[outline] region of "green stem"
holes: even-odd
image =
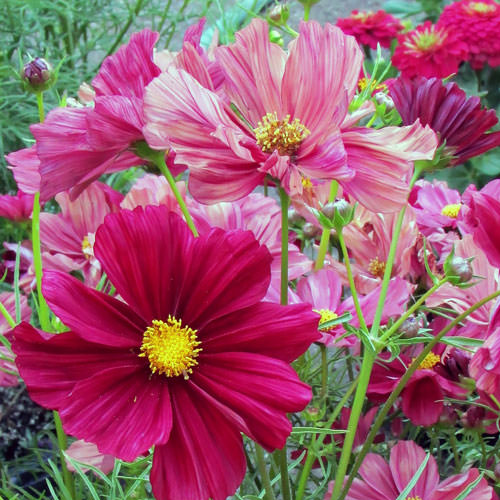
[[[287,305],[288,301],[288,217],[289,197],[282,187],[278,187],[281,205],[281,266],[280,301],[282,305]]]
[[[44,109],[43,96],[43,92],[41,91],[36,93],[37,104],[39,116],[39,119],[40,123],[43,123],[45,116]]]
[[[360,305],[358,296],[355,285],[351,266],[345,241],[343,237],[342,230],[337,231],[337,236],[340,244],[347,273],[351,293],[356,311],[360,325],[365,331],[369,331],[365,321]]]
[[[153,160],[160,170],[166,179],[178,203],[187,224],[195,237],[198,237],[199,235],[192,219],[189,213],[188,209],[184,200],[178,189],[174,178],[165,162],[165,153],[163,151],[154,156]]]
[[[49,308],[42,294],[42,259],[41,252],[40,229],[40,204],[39,202],[40,194],[38,191],[34,197],[32,217],[32,234],[33,256],[33,260],[35,271],[38,302],[38,309],[40,324],[43,330],[50,332],[51,330],[51,325],[49,315]]]
[[[61,457],[61,466],[63,478],[64,483],[68,490],[72,499],[75,498],[75,487],[73,477],[69,471],[67,467],[66,462],[63,451],[67,449],[67,437],[62,427],[62,423],[59,415],[57,411],[53,411],[53,415],[56,429],[56,433]]]
[[[310,16],[311,5],[310,2],[308,2],[304,4],[304,14],[303,19],[304,21],[308,21]]]
[[[255,453],[257,466],[264,486],[265,495],[264,496],[264,500],[276,500],[271,484],[270,478],[266,466],[263,450],[261,446],[255,443]]]
[[[458,450],[458,445],[454,430],[452,430],[449,435],[449,440],[453,451],[455,466],[455,472],[458,473],[460,472],[461,468],[460,460]]]
[[[280,471],[281,479],[282,496],[283,500],[291,500],[291,494],[289,478],[288,470],[287,451],[286,443],[282,450],[277,450],[275,453],[277,456]]]
[[[316,456],[312,451],[314,447],[318,447],[322,445],[327,434],[322,434],[316,439],[314,435],[308,450],[308,453],[306,459],[299,481],[296,497],[296,500],[302,500],[304,495],[307,482],[310,473]],[[327,429],[331,427],[357,386],[359,378],[354,380],[345,394],[339,402],[327,422],[324,426]]]
[[[358,384],[354,399],[342,450],[341,455],[336,474],[334,486],[330,499],[337,499],[342,489],[343,481],[347,471],[358,424],[360,418],[371,373],[376,357],[376,353],[369,348],[365,348],[364,353],[363,360],[360,371]]]
[[[315,264],[315,270],[319,270],[323,267],[325,258],[328,250],[328,246],[330,238],[330,234],[331,230],[325,227],[322,232],[317,258]],[[329,203],[334,201],[338,190],[338,181],[332,180],[330,188],[330,192],[328,200]]]
[[[414,359],[381,409],[370,431],[360,452],[357,457],[341,496],[336,496],[335,499],[342,500],[346,495],[361,465],[364,458],[368,452],[372,443],[391,408],[411,377],[425,358],[447,333],[460,323],[472,313],[483,305],[499,296],[500,296],[500,290],[482,299],[452,321],[444,328],[427,344],[419,355]],[[345,479],[342,477],[341,482]]]
[[[395,333],[408,317],[412,314],[425,302],[427,298],[448,281],[447,277],[443,278],[443,279],[436,283],[426,292],[401,316],[379,339],[380,343],[384,345],[389,338]]]
[[[321,356],[321,385],[320,400],[322,400],[326,397],[328,389],[328,365],[327,352],[327,348],[324,344],[320,344]]]

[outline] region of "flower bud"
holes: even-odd
[[[500,463],[498,463],[494,469],[494,473],[495,477],[499,482],[500,480]]]
[[[473,272],[471,264],[469,260],[455,255],[454,256],[452,252],[445,262],[443,267],[446,275],[449,279],[450,283],[455,285],[459,285],[467,282],[471,280],[473,276]]]
[[[288,209],[288,219],[290,224],[296,224],[302,221],[303,221],[303,217],[299,214],[299,212],[292,207]]]
[[[392,98],[383,92],[377,92],[374,97],[375,97],[375,101],[380,105],[385,104],[386,108],[385,107],[386,111],[391,111],[395,106],[393,101]]]
[[[417,318],[413,316],[409,316],[404,322],[401,326],[399,330],[404,338],[408,339],[416,337],[418,334],[421,324],[420,318]]]
[[[289,18],[290,12],[289,8],[287,4],[276,4],[269,10],[268,14],[268,18],[276,24],[283,25],[287,22]]]
[[[320,229],[312,223],[307,222],[303,225],[302,230],[303,234],[305,238],[312,239],[319,235],[320,231]]]
[[[461,418],[461,423],[465,428],[469,428],[473,429],[482,427],[482,423],[486,415],[485,409],[481,407],[473,406],[468,408]]]
[[[336,208],[334,202],[329,202],[322,207],[321,212],[324,215],[329,219],[333,219]]]
[[[354,219],[355,206],[350,205],[345,199],[339,199],[334,204],[335,209],[333,219],[333,224],[337,231],[348,225]]]
[[[454,408],[450,405],[444,405],[442,413],[439,418],[439,423],[443,425],[450,426],[454,426],[458,420],[458,416]]]
[[[21,78],[25,84],[27,90],[34,92],[39,92],[44,91],[51,87],[55,81],[55,74],[51,65],[45,59],[39,58],[35,58],[24,66],[20,74]]]

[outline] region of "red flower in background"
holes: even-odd
[[[164,207],[139,208],[108,216],[97,232],[94,253],[122,301],[87,287],[71,276],[55,271],[44,272],[43,291],[50,308],[72,330],[58,335],[49,335],[23,323],[15,329],[13,346],[20,372],[33,399],[43,406],[59,410],[66,433],[96,444],[100,452],[113,455],[123,460],[132,460],[155,446],[151,479],[154,494],[159,500],[170,499],[222,500],[234,493],[244,476],[246,468],[241,436],[243,432],[269,450],[283,447],[292,427],[286,413],[302,410],[311,398],[311,389],[301,382],[289,364],[318,339],[317,326],[318,317],[305,305],[282,306],[261,301],[269,285],[271,256],[266,248],[259,245],[250,232],[214,230],[195,239],[183,221]]]
[[[403,30],[403,26],[399,19],[394,17],[383,10],[378,10],[377,12],[369,11],[362,11],[354,10],[349,17],[337,19],[336,25],[341,28],[344,33],[354,36],[359,44],[366,45],[376,50],[378,42],[382,47],[389,48],[392,42],[397,36],[399,32]]]
[[[486,63],[493,67],[500,65],[500,5],[494,0],[483,0],[479,1],[469,0],[455,1],[444,8],[438,22],[438,26],[443,26],[452,31],[466,44],[468,51],[467,58],[473,69],[481,69]]]
[[[459,64],[466,59],[467,47],[453,31],[443,26],[432,25],[431,21],[426,21],[423,25],[417,26],[415,30],[398,36],[398,44],[392,58],[392,63],[401,71],[402,75],[410,78],[418,76],[445,78],[457,72]]]

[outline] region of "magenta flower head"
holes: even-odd
[[[491,149],[500,145],[500,131],[488,132],[498,121],[495,110],[482,108],[479,97],[473,97],[467,98],[466,93],[454,82],[443,84],[440,79],[419,77],[412,79],[400,77],[391,84],[390,93],[396,107],[402,118],[404,124],[411,124],[418,118],[423,125],[428,125],[437,133],[441,145],[446,141],[445,148],[443,153],[449,160],[451,165],[458,165],[475,156],[482,154]]]
[[[317,337],[318,316],[305,305],[282,306],[262,301],[269,285],[271,256],[265,246],[260,246],[250,232],[215,229],[195,239],[183,221],[164,207],[149,207],[109,215],[96,233],[94,252],[122,301],[87,287],[73,277],[57,271],[44,272],[43,291],[49,306],[72,331],[52,336],[23,323],[15,329],[13,346],[20,372],[33,399],[41,405],[58,410],[66,433],[96,444],[100,452],[129,461],[155,447],[151,477],[154,496],[159,500],[223,500],[234,493],[245,475],[245,457],[240,433],[244,433],[269,450],[283,447],[291,430],[286,414],[304,409],[311,397],[311,389],[299,380],[289,363],[303,353]]]

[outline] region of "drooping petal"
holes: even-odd
[[[442,412],[444,395],[438,379],[435,373],[429,370],[417,370],[405,388],[402,397],[402,409],[406,416],[408,416],[414,425],[428,426],[437,423]]]
[[[113,347],[132,348],[141,344],[142,334],[146,329],[148,325],[124,303],[106,294],[88,287],[72,276],[58,271],[45,271],[43,278],[42,287],[44,296],[52,310],[64,323],[83,339],[92,342]]]
[[[470,484],[477,480],[479,476],[479,471],[475,468],[473,468],[462,474],[452,476],[441,482],[430,497],[430,500],[454,500],[464,492]],[[482,478],[476,486],[471,491],[466,498],[472,500],[493,500],[495,497],[491,486],[489,486],[485,478]]]
[[[256,353],[277,358],[289,362],[293,361],[304,352],[314,341],[318,340],[317,326],[319,316],[306,305],[280,306],[276,304],[263,302],[221,317],[211,322],[203,328],[203,335],[204,351],[212,353],[216,353],[232,351],[236,352],[240,351]]]
[[[388,464],[381,456],[371,453],[369,453],[364,460],[360,468],[360,475],[368,486],[382,498],[390,500],[397,497],[398,493]]]
[[[72,443],[65,452],[66,455],[77,462],[95,467],[105,474],[107,474],[113,470],[115,461],[114,457],[110,455],[106,455],[99,452],[96,445],[92,443],[88,443],[82,440],[77,440]],[[77,472],[75,468],[69,460],[65,460],[69,471]],[[86,472],[88,469],[83,466],[81,468],[82,472]]]
[[[85,341],[73,332],[68,332],[57,335],[50,335],[35,329],[27,323],[23,322],[13,330],[14,338],[12,344],[13,351],[16,355],[16,364],[33,400],[47,408],[58,409],[65,398],[73,389],[76,383],[104,370],[116,366],[128,365],[132,360],[139,359],[137,355],[126,350],[110,348],[106,346]]]
[[[311,304],[316,309],[327,309],[335,312],[338,307],[342,291],[342,282],[339,275],[334,270],[321,269],[310,275],[306,278],[300,280],[297,285],[297,293],[302,300]]]
[[[167,207],[150,207],[109,215],[97,231],[94,252],[120,296],[147,322],[157,319],[165,318],[170,314],[180,318],[192,328],[198,329],[208,322],[218,317],[249,306],[257,302],[265,295],[270,278],[270,267],[271,256],[265,247],[260,247],[251,233],[235,231],[227,233],[217,228],[207,234],[194,239],[188,227],[176,214],[168,213]],[[228,266],[221,266],[220,262],[227,262]]]
[[[406,202],[409,192],[409,177],[412,172],[412,162],[416,160],[432,159],[437,145],[437,139],[434,132],[427,126],[423,128],[417,120],[412,126],[404,127],[386,127],[382,129],[374,130],[366,128],[354,128],[344,131],[342,136],[348,157],[348,165],[357,172],[353,180],[342,184],[346,191],[364,206],[374,212],[391,212],[398,211]]]
[[[120,96],[142,98],[144,94],[144,89],[151,80],[160,74],[160,70],[153,60],[153,49],[160,35],[148,29],[144,29],[132,35],[129,42],[119,48],[117,52],[104,60],[97,76],[93,79],[92,84],[98,96],[122,95]]]
[[[64,430],[80,439],[96,443],[100,452],[113,455],[125,461],[132,461],[155,444],[167,443],[172,425],[172,411],[167,381],[163,375],[152,375],[144,360],[136,355],[134,361],[104,370],[77,383],[69,396],[60,402],[59,410]]]
[[[253,439],[270,451],[283,447],[291,430],[291,424],[285,414],[303,410],[310,400],[312,395],[310,387],[300,381],[295,372],[288,364],[279,360],[251,353],[226,352],[218,354],[200,355],[200,369],[193,375],[193,382],[241,416],[250,430]]]
[[[26,193],[33,194],[40,190],[40,175],[39,171],[40,161],[36,152],[36,145],[16,151],[9,154],[5,157],[8,163],[8,167],[12,172],[17,185],[20,190]],[[41,201],[47,201],[43,197]]]
[[[237,428],[230,423],[217,407],[207,404],[207,400],[186,389],[183,384],[178,384],[172,392],[173,425],[169,441],[164,445],[156,446],[153,459],[153,467],[151,473],[151,482],[155,497],[165,500],[198,500],[202,499],[223,500],[234,493],[245,475],[246,465],[241,436]]]

